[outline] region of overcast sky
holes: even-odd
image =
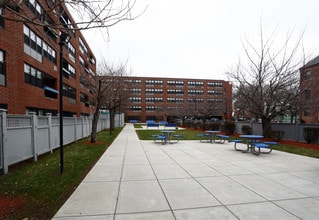
[[[145,13],[135,20],[120,23],[109,29],[109,39],[97,29],[84,34],[98,61],[104,59],[110,63],[115,64],[127,62],[132,76],[173,77],[185,78],[218,79],[228,80],[225,73],[238,63],[243,51],[241,40],[246,37],[252,42],[258,38],[259,24],[263,24],[264,32],[270,33],[278,26],[278,34],[284,35],[289,31],[293,31],[297,37],[305,28],[304,41],[306,52],[314,56],[319,55],[319,0],[269,0],[265,1],[255,0],[137,0],[137,4],[132,13],[137,14],[147,7]]]

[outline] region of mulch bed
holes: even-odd
[[[26,201],[22,198],[16,197],[12,198],[6,197],[0,197],[0,219],[4,219],[9,216],[10,216],[11,213],[16,212],[19,208],[24,205]]]

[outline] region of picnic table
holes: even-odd
[[[215,142],[215,140],[217,133],[220,133],[220,131],[217,131],[209,130],[204,132],[210,135],[209,138],[210,136],[209,142],[211,143]]]
[[[161,132],[167,137],[165,141],[165,143],[169,142],[167,143],[172,143],[171,140],[171,134],[175,132],[174,130],[163,130],[159,131]]]
[[[254,144],[259,142],[259,139],[261,139],[265,137],[261,135],[240,135],[239,137],[246,139],[247,146],[247,150],[241,151],[244,153],[246,153],[250,151],[253,153],[254,153]]]

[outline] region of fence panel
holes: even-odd
[[[283,139],[296,141],[305,142],[305,140],[303,136],[303,128],[306,127],[319,127],[319,125],[317,124],[301,124],[297,123],[293,124],[287,123],[272,123],[271,126],[272,130],[279,130],[284,131],[284,134]],[[252,133],[254,134],[261,135],[262,133],[262,127],[261,123],[256,122],[242,121],[237,121],[236,124],[236,128],[235,132],[241,134],[241,127],[244,125],[249,125],[252,129]],[[319,140],[317,138],[316,144],[319,144]]]
[[[35,114],[27,115],[7,115],[5,111],[0,110],[0,170],[2,174],[8,172],[8,166],[32,158],[37,161],[37,156],[54,150],[60,147],[60,118],[49,114],[46,116],[36,116]],[[79,118],[73,117],[63,117],[63,145],[69,144],[80,139],[87,137],[91,134],[92,124],[92,119],[88,117],[83,117]],[[98,132],[108,128],[110,123],[108,116],[102,116],[98,123]],[[122,127],[124,124],[124,114],[116,117],[120,120],[123,120]],[[120,121],[116,126],[120,124]]]
[[[20,128],[8,128],[7,133],[8,152],[7,153],[8,161],[8,165],[11,165],[31,158],[35,155],[33,154],[32,137],[32,126],[26,127],[27,126]]]
[[[38,154],[40,155],[52,151],[51,146],[50,141],[51,143],[50,130],[50,126],[49,117],[38,116],[38,126],[36,132],[37,132],[36,137],[36,145]]]
[[[36,137],[36,141],[37,151],[39,155],[46,153],[51,151],[50,144],[50,138],[49,127],[40,127],[42,128],[38,128]]]

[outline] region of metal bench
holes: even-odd
[[[243,143],[243,140],[238,139],[235,139],[227,141],[230,142],[234,142],[234,149],[237,151],[243,151],[241,149],[237,149],[236,147],[237,143]]]
[[[183,135],[179,134],[174,134],[173,136],[176,141],[176,143],[180,141],[178,140],[181,140],[183,137]]]
[[[167,136],[165,135],[157,135],[155,138],[154,142],[157,143],[157,141],[160,141],[163,145],[166,144],[167,140]]]
[[[155,123],[147,123],[147,128],[159,128],[159,124]]]
[[[227,139],[228,141],[230,137],[226,135],[216,135],[216,136],[220,142],[220,143],[224,143]]]
[[[196,136],[200,138],[200,142],[209,142],[210,141],[209,136],[210,138],[210,134],[197,134]]]
[[[165,124],[164,125],[165,129],[168,128],[175,128],[176,130],[177,126],[175,123],[167,123]]]
[[[252,152],[256,155],[260,155],[260,153],[264,153],[269,154],[272,150],[272,149],[268,144],[264,143],[253,143],[252,146],[253,147],[253,151]],[[261,152],[261,148],[268,149],[268,151],[266,152]],[[259,150],[256,150],[257,149]]]

